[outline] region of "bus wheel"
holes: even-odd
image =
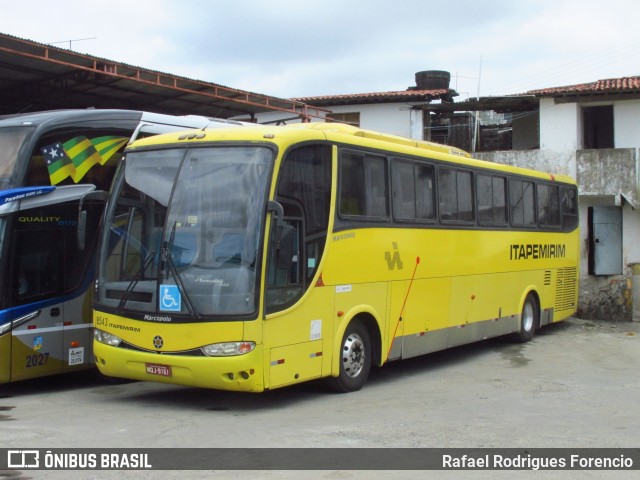
[[[339,376],[330,378],[329,381],[330,386],[336,391],[344,393],[360,390],[366,382],[371,366],[372,353],[369,332],[361,322],[356,320],[349,325],[342,339],[340,355],[340,369]]]
[[[533,337],[536,329],[539,323],[539,308],[535,297],[531,292],[526,297],[521,315],[519,331],[515,332],[512,337],[515,341],[523,343],[530,341]]]

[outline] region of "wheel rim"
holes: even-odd
[[[533,328],[534,320],[534,308],[531,302],[527,302],[524,307],[522,317],[522,326],[524,331],[529,331]]]
[[[353,378],[357,377],[363,370],[365,363],[365,346],[361,337],[357,334],[351,333],[345,340],[342,351],[342,360],[345,373],[350,377]]]

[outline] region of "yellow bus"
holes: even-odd
[[[364,385],[371,367],[496,336],[511,335],[518,341],[529,341],[538,327],[568,318],[576,310],[579,251],[577,189],[572,178],[475,160],[462,150],[330,123],[313,123],[280,127],[254,126],[163,135],[135,142],[128,149],[113,186],[104,221],[94,299],[94,352],[99,370],[109,376],[219,389],[258,392],[325,377],[337,391],[356,391]]]

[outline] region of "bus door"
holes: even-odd
[[[62,372],[78,366],[87,366],[91,361],[92,329],[90,310],[89,286],[91,282],[91,249],[79,250],[77,246],[77,226],[78,205],[76,197],[84,192],[93,190],[93,186],[61,187],[54,193],[24,202],[19,211],[12,214],[8,232],[9,252],[9,280],[11,287],[10,314],[12,318],[11,341],[11,381],[37,377]],[[95,236],[97,229],[97,218],[93,218],[95,223],[87,230]]]
[[[264,324],[264,343],[270,349],[266,352],[269,369],[269,386],[273,388],[306,379],[318,378],[330,372],[333,337],[333,290],[320,285],[317,275],[326,243],[330,208],[331,176],[331,151],[329,146],[307,146],[293,150],[287,155],[281,168],[276,200],[282,208],[281,218],[272,217],[272,233],[268,258],[266,301],[267,317]]]

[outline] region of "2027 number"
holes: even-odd
[[[25,357],[26,361],[26,368],[29,368],[47,365],[49,356],[49,353],[40,353],[38,354],[29,355]]]

